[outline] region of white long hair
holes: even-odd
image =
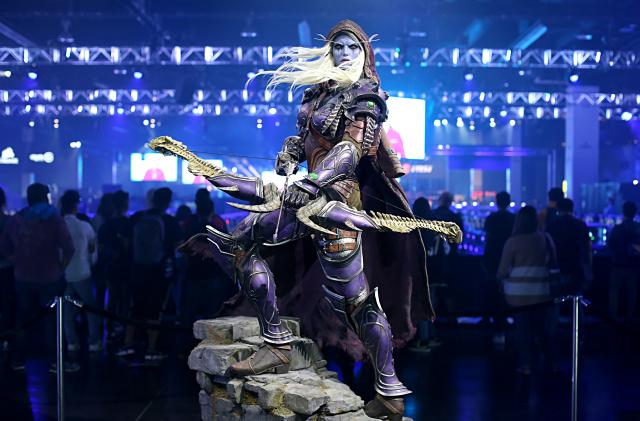
[[[267,85],[267,90],[272,90],[280,84],[290,84],[292,89],[302,86],[318,84],[331,80],[335,81],[341,88],[349,86],[361,78],[363,72],[365,60],[365,53],[364,48],[355,60],[334,65],[331,49],[332,43],[328,41],[322,48],[293,47],[276,56],[284,59],[284,63],[274,70],[262,70],[247,81],[248,85],[256,76],[267,75],[271,76]]]

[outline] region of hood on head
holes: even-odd
[[[354,36],[362,45],[365,56],[364,72],[366,77],[374,80],[380,85],[380,79],[375,66],[375,61],[374,52],[369,37],[359,25],[353,21],[349,20],[342,20],[335,25],[329,32],[326,37],[327,41],[331,41],[340,33],[348,33]]]

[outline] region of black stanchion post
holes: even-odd
[[[579,309],[581,301],[581,296],[572,296],[572,311],[573,315],[572,338],[572,394],[571,403],[572,401],[571,417],[572,421],[577,421],[578,403],[578,368],[579,346]]]
[[[56,364],[57,386],[57,392],[58,400],[57,405],[58,421],[64,421],[65,417],[64,408],[64,349],[63,326],[63,307],[64,297],[58,295],[55,300],[56,310]]]

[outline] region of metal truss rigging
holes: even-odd
[[[111,46],[104,47],[25,48],[21,47],[0,47],[0,66],[65,65],[170,65],[254,65],[267,66],[281,62],[277,56],[289,47],[265,46],[244,47],[184,46],[162,47],[153,48],[146,46],[137,47]],[[529,50],[478,48],[467,49],[455,48],[421,48],[404,51],[399,48],[387,48],[379,47],[374,49],[377,65],[382,66],[459,67],[515,68],[596,69],[640,69],[640,51],[582,50],[547,50],[533,49]]]
[[[133,89],[57,90],[39,90],[0,90],[0,116],[29,115],[78,115],[82,116],[137,115],[161,116],[170,115],[200,115],[207,116],[230,115],[265,116],[289,116],[297,114],[303,90],[254,91],[241,89],[195,90],[189,104],[178,104],[176,89],[144,90]],[[418,96],[436,103],[434,118],[461,118],[473,120],[482,120],[500,117],[512,119],[543,118],[563,118],[568,105],[594,105],[600,107],[602,118],[632,118],[637,115],[640,108],[640,93],[577,93],[555,92],[504,92],[456,91],[437,95],[423,93]]]

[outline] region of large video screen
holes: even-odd
[[[181,163],[181,179],[183,184],[189,184],[193,185],[208,184],[208,181],[202,176],[195,176],[188,171],[188,162],[183,160]],[[222,160],[216,159],[206,159],[206,161],[215,165],[219,167],[224,168]]]
[[[389,140],[394,151],[399,154],[401,158],[414,159],[425,159],[425,131],[426,101],[422,99],[405,98],[397,97],[390,97],[387,101],[389,112],[389,117],[387,121],[384,125]]]
[[[136,182],[151,182],[155,181],[162,182],[177,182],[177,158],[173,156],[167,156],[157,153],[132,153],[130,164],[130,180]]]

